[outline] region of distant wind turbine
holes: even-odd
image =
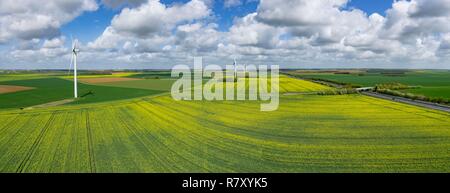
[[[73,40],[72,41],[72,51],[71,49],[72,55],[70,65],[71,66],[73,62],[74,74],[74,98],[78,98],[77,80],[77,56],[80,51],[78,47],[78,40],[77,39]],[[69,72],[70,74],[70,69],[71,67],[69,67]]]
[[[234,68],[234,79],[237,79],[237,65],[236,58],[234,58],[234,64],[233,62]]]
[[[233,62],[234,70],[234,76],[236,80],[237,78],[237,65],[238,65],[235,57],[234,60],[234,64]],[[246,76],[247,72],[247,66],[248,65],[244,64],[244,75],[246,78],[247,74]]]

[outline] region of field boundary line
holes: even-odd
[[[89,112],[86,108],[85,110],[86,116],[86,122],[87,136],[88,144],[87,142],[88,148],[89,164],[91,174],[96,172],[95,158],[94,156],[93,143],[92,133],[90,125],[90,119]]]
[[[338,84],[326,81],[320,80],[314,80],[306,78],[304,78],[293,75],[286,73],[279,73],[285,75],[288,77],[295,79],[306,81],[321,85],[326,86],[332,88],[342,88],[343,86]]]
[[[39,146],[47,131],[51,124],[55,118],[55,116],[58,112],[59,111],[54,111],[48,121],[46,123],[44,127],[41,131],[31,147],[27,153],[25,157],[21,162],[19,166],[16,170],[16,173],[22,173],[24,169],[25,169],[29,162],[29,161],[36,151],[38,146]]]

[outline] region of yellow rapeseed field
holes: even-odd
[[[57,107],[31,110],[0,110],[0,172],[7,172],[450,172],[450,114],[359,95],[325,96],[311,95],[281,95],[279,110],[271,112],[259,112],[260,101],[175,101],[168,95],[162,95],[115,102]],[[285,92],[301,92],[329,88],[301,80],[295,81],[279,80]]]

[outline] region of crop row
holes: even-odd
[[[357,95],[331,96],[282,96],[279,110],[272,112],[260,112],[258,101],[173,101],[168,95],[119,105],[106,105],[101,108],[89,108],[81,109],[73,108],[48,111],[37,114],[33,111],[21,113],[2,112],[0,119],[0,171],[5,172],[238,172],[334,172],[437,171],[449,171],[450,127],[449,114]]]

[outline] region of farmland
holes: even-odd
[[[79,81],[79,93],[82,98],[68,104],[79,104],[112,101],[159,94],[165,92],[170,92],[171,87],[175,80],[160,72],[156,72],[153,76],[149,73],[144,73],[140,76],[135,73],[119,73],[111,75],[81,75]],[[48,77],[32,74],[28,77],[21,74],[17,75],[5,76],[0,78],[0,85],[11,87],[11,86],[20,87],[33,88],[34,89],[17,92],[7,93],[0,95],[0,109],[5,108],[23,108],[71,98],[73,93],[73,83],[71,77],[57,74],[52,74]],[[280,92],[284,93],[289,92],[308,92],[320,90],[326,90],[330,88],[317,84],[302,80],[295,79],[284,76],[280,76]],[[163,78],[155,78],[156,74]]]
[[[166,91],[170,91],[172,84],[176,81],[172,79],[142,79],[140,80],[133,80],[129,81],[115,82],[99,83],[96,85],[100,85],[118,87],[130,88],[145,89],[155,90]]]
[[[450,99],[450,71],[446,70],[428,70],[388,71],[361,70],[357,71],[343,70],[348,73],[337,72],[310,71],[291,71],[288,73],[306,78],[317,78],[321,79],[353,84],[365,87],[368,86],[374,86],[378,84],[389,83],[401,83],[410,86],[414,86],[418,88],[407,89],[403,91],[406,92],[423,95],[430,97],[441,97]]]
[[[19,92],[21,91],[33,89],[34,88],[28,87],[18,86],[4,85],[0,85],[0,94],[9,93]]]
[[[144,93],[148,96],[126,96],[130,90],[116,93],[129,99],[108,101],[101,97],[103,103],[73,104],[39,109],[25,110],[10,109],[0,110],[0,172],[7,172],[450,172],[450,129],[449,113],[430,110],[360,95],[321,96],[317,95],[281,95],[279,110],[271,112],[263,112],[259,111],[261,101],[174,101],[168,94],[156,95],[152,93]],[[293,79],[283,76],[280,79],[280,90],[285,93],[294,92],[309,92],[327,89],[327,87],[306,81]],[[119,82],[124,87],[105,87],[109,89],[132,89],[133,81]],[[142,78],[146,81],[160,81],[152,78]],[[9,102],[13,99],[5,100],[1,94],[0,99]],[[143,86],[151,83],[142,81]]]
[[[331,88],[318,84],[303,80],[296,79],[285,76],[280,76],[279,81],[280,89],[280,93],[286,93],[305,92],[311,92],[331,89]]]
[[[35,89],[11,93],[1,94],[0,97],[0,108],[19,108],[32,106],[65,99],[73,97],[73,83],[72,81],[55,77],[49,78],[39,78],[19,80],[1,81],[0,85],[9,85],[31,87]],[[149,90],[128,88],[109,87],[94,85],[90,85],[79,83],[79,92],[80,96],[87,95],[72,103],[78,104],[91,103],[118,100],[145,96],[160,93],[160,91]]]

